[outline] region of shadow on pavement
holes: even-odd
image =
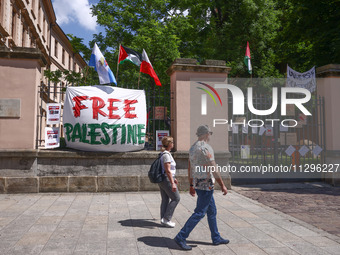
[[[155,224],[154,219],[129,219],[125,220],[118,221],[122,226],[129,227],[138,227],[152,229],[152,228],[161,227],[161,224],[156,223]]]
[[[139,242],[143,242],[146,245],[154,247],[158,247],[171,249],[176,250],[181,250],[181,248],[177,245],[173,239],[167,237],[151,236],[144,236],[146,237],[141,237],[137,239]],[[192,247],[196,247],[198,245],[191,245]]]
[[[188,241],[187,239],[187,244],[193,247],[197,246],[198,245],[207,245],[211,246],[214,245],[210,242],[195,241]],[[195,245],[190,245],[193,244]]]

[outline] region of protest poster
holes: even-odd
[[[141,150],[144,148],[145,140],[146,114],[146,103],[144,90],[137,90],[106,86],[96,86],[67,87],[63,116],[63,123],[66,145],[71,148],[87,151],[124,152]]]
[[[58,148],[60,145],[60,139],[59,128],[53,127],[45,127],[45,148],[49,149],[54,148]]]
[[[280,133],[280,144],[283,145],[296,145],[297,143],[297,134],[295,133]]]
[[[48,103],[46,108],[47,108],[46,124],[51,125],[55,124],[59,124],[60,123],[61,109],[61,104],[57,103]]]
[[[274,128],[270,125],[266,125],[266,136],[274,136]]]
[[[241,145],[241,159],[246,159],[250,158],[250,146],[248,145]]]
[[[163,137],[168,136],[169,136],[169,131],[167,130],[156,130],[156,150],[161,150],[162,146],[162,141]]]
[[[287,65],[287,87],[296,87],[308,89],[310,92],[314,92],[316,89],[316,76],[315,67],[313,67],[309,70],[303,73],[298,72],[294,70]]]

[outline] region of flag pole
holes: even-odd
[[[138,88],[139,90],[140,77],[141,72],[139,72],[138,83]]]
[[[117,65],[116,80],[117,82],[118,78],[119,64],[119,60],[120,52],[121,44],[119,44],[119,49],[118,56]]]

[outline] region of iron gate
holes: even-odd
[[[232,116],[233,123],[244,123],[248,124],[248,120],[259,120],[252,122],[252,126],[258,126],[262,124],[261,120],[267,125],[255,128],[247,125],[239,124],[233,128],[229,126],[229,150],[231,154],[230,165],[238,168],[242,165],[271,165],[276,166],[281,165],[285,166],[290,165],[297,167],[308,164],[320,164],[324,163],[325,131],[324,98],[312,93],[312,99],[304,105],[312,115],[306,117],[297,107],[288,105],[287,112],[290,116],[282,116],[280,107],[281,103],[281,95],[278,96],[278,106],[275,112],[268,116],[264,116],[254,115],[245,104],[245,113],[244,117],[233,116],[233,98],[229,91],[228,98],[229,109],[228,107],[229,116]],[[253,105],[255,109],[262,110],[270,109],[272,105],[272,95],[264,94],[266,95],[253,95]],[[282,118],[287,119],[295,119],[298,123],[296,127],[287,127],[281,126]],[[290,155],[290,151],[286,151],[291,146],[296,150]],[[295,124],[284,121],[285,126]],[[280,120],[280,121],[267,121],[271,119]],[[246,97],[245,102],[248,102]]]

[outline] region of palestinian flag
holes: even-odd
[[[247,46],[245,55],[244,60],[244,62],[247,67],[249,74],[253,74],[252,73],[251,58],[249,44],[248,40],[247,42]]]
[[[121,45],[120,44],[119,57],[118,64],[120,64],[126,61],[129,61],[138,66],[140,66],[142,62],[142,54],[139,53],[129,48],[125,47]]]
[[[147,55],[147,54],[143,48],[142,58],[142,62],[140,68],[140,72],[150,75],[154,80],[156,85],[158,86],[162,86],[160,81],[157,75],[154,70],[152,65]]]

